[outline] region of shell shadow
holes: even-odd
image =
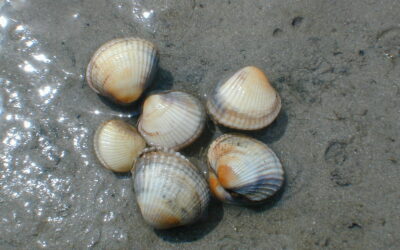
[[[132,174],[130,170],[129,172],[125,173],[119,173],[113,172],[114,176],[118,179],[130,179],[132,178]]]
[[[141,99],[129,105],[124,105],[118,104],[114,102],[106,97],[101,95],[98,95],[99,98],[101,102],[110,108],[110,109],[119,113],[121,113],[128,116],[138,116],[140,112],[140,106],[141,108],[140,102],[141,104]]]
[[[160,230],[154,229],[155,234],[163,240],[173,243],[192,242],[198,240],[202,238],[213,230],[219,223],[222,219],[224,214],[223,209],[222,203],[212,199],[209,206],[208,210],[204,216],[198,221],[192,225],[165,230]]]
[[[162,91],[171,90],[173,86],[173,83],[174,79],[170,71],[168,71],[160,67],[156,73],[155,77],[151,86],[147,89],[145,94],[149,94],[150,92],[157,91]]]
[[[142,103],[143,103],[146,97],[155,91],[161,91],[170,90],[173,85],[173,78],[172,74],[168,71],[161,68],[159,68],[155,74],[154,78],[152,82],[148,88],[144,92],[138,100],[129,105],[124,105],[118,104],[112,101],[108,98],[98,94],[99,99],[112,110],[131,116],[139,116],[141,112]]]
[[[275,120],[270,125],[265,128],[259,130],[249,131],[240,130],[228,128],[221,125],[218,125],[218,127],[222,133],[238,133],[246,135],[252,137],[265,143],[272,143],[279,140],[284,134],[286,130],[288,123],[288,115],[287,113],[283,108]]]
[[[214,134],[215,134],[216,128],[213,122],[209,119],[207,119],[203,130],[199,137],[191,144],[183,149],[182,152],[184,155],[189,156],[199,155],[199,151],[201,151],[207,148],[210,144]]]
[[[277,203],[281,201],[283,195],[287,185],[286,176],[286,174],[281,188],[272,196],[268,198],[265,202],[257,204],[252,205],[242,206],[245,208],[253,211],[257,213],[260,213],[270,209],[275,206],[276,206]]]

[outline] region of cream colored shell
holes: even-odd
[[[178,91],[169,91],[149,96],[145,101],[143,107],[143,112],[139,119],[138,126],[139,131],[149,145],[171,148],[175,150],[178,150],[191,143],[200,135],[203,129],[205,121],[205,112],[201,103],[193,96],[184,92]]]
[[[204,177],[197,167],[188,161],[185,157],[178,153],[168,149],[162,148],[147,148],[137,161],[134,173],[134,186],[137,202],[144,220],[153,227],[160,229],[165,229],[190,224],[200,218],[208,206],[209,200],[209,193],[207,183]]]
[[[96,156],[104,167],[115,172],[129,172],[132,168],[137,158],[146,145],[144,140],[134,127],[121,120],[110,120],[100,125],[95,134],[94,139],[94,145]]]
[[[129,104],[137,100],[141,95],[145,89],[150,83],[157,68],[158,58],[158,53],[154,44],[148,41],[138,38],[122,38],[111,40],[100,47],[93,56],[87,68],[86,76],[89,86],[97,93],[107,97],[120,104]]]
[[[208,150],[207,156],[210,169],[209,178],[210,189],[215,196],[222,201],[237,204],[245,204],[258,203],[264,201],[278,191],[284,182],[284,172],[281,163],[273,151],[268,146],[261,142],[250,137],[239,135],[225,134],[213,141]]]
[[[249,130],[254,130],[263,128],[270,124],[277,116],[281,107],[281,100],[277,92],[271,85],[265,74],[259,69],[253,66],[248,66],[240,70],[231,76],[227,81],[223,81],[219,83],[209,97],[207,104],[207,109],[215,121],[225,126],[236,129]]]

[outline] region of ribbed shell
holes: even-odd
[[[225,126],[236,129],[249,130],[253,130],[260,129],[269,125],[277,116],[281,107],[281,100],[278,94],[272,86],[264,73],[259,69],[253,66],[248,66],[238,71],[226,81],[221,81],[212,92],[207,103],[207,109],[215,121]]]
[[[182,155],[169,149],[155,148],[146,149],[137,161],[134,175],[134,187],[138,204],[145,221],[155,228],[165,229],[190,224],[197,220],[207,208],[209,201],[209,193],[206,181],[201,172]]]
[[[193,96],[184,92],[176,91],[170,91],[152,95],[147,98],[143,106],[143,112],[138,123],[138,129],[149,145],[171,148],[177,150],[192,143],[201,133],[203,129],[205,121],[205,112],[201,102]]]
[[[100,47],[93,56],[87,68],[86,76],[89,86],[97,93],[105,96],[120,104],[128,104],[137,100],[145,89],[150,83],[156,70],[158,61],[158,53],[155,45],[148,41],[138,38],[121,38],[109,41]]]
[[[111,120],[101,124],[95,133],[94,140],[94,146],[97,157],[103,166],[106,168],[116,172],[127,172],[131,170],[138,156],[142,152],[146,145],[144,140],[134,127],[121,120]]]
[[[282,186],[284,179],[284,172],[279,160],[273,151],[266,145],[261,142],[249,137],[238,135],[226,134],[217,138],[210,146],[208,152],[208,161],[210,168],[209,184],[212,192],[221,200],[230,203],[255,203],[263,201],[274,194]]]

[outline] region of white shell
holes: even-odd
[[[155,45],[148,41],[137,38],[121,38],[109,41],[100,47],[93,56],[87,68],[86,76],[89,86],[97,93],[107,97],[120,104],[128,104],[137,100],[148,85],[149,85],[156,70],[158,61],[158,53]]]
[[[203,129],[205,121],[205,112],[201,103],[193,96],[184,92],[176,91],[169,91],[149,96],[145,101],[143,107],[143,112],[138,123],[138,129],[141,134],[149,145],[170,148],[178,150],[192,143],[201,133]]]
[[[249,130],[253,130],[260,129],[269,125],[277,116],[281,107],[281,100],[278,94],[272,86],[264,73],[259,69],[253,66],[248,66],[240,70],[231,76],[227,81],[223,81],[219,83],[209,97],[207,104],[207,109],[215,121],[225,126],[236,129]]]
[[[249,137],[238,135],[226,134],[219,137],[210,145],[207,156],[210,169],[209,178],[210,189],[217,198],[225,202],[232,203],[241,203],[248,204],[262,202],[279,190],[283,183],[284,179],[284,172],[281,163],[273,151],[266,145],[261,142]]]
[[[209,200],[209,193],[206,181],[199,169],[191,163],[182,155],[169,149],[155,148],[146,149],[137,161],[134,175],[134,186],[137,202],[143,216],[144,220],[152,226],[159,229],[165,229],[190,224],[194,222],[201,216],[208,206]]]
[[[94,138],[94,146],[97,157],[104,167],[115,172],[127,172],[131,170],[138,156],[142,152],[146,145],[144,140],[137,131],[136,128],[121,120],[111,120],[101,124],[96,131]]]

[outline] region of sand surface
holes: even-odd
[[[0,249],[173,249],[400,249],[400,171],[399,167],[400,157],[400,1],[352,0],[220,0],[154,1],[144,0],[1,0],[0,8]],[[135,202],[130,175],[116,175],[101,167],[94,155],[92,141],[94,130],[104,120],[121,117],[135,125],[141,105],[123,108],[111,104],[94,93],[86,84],[84,74],[91,56],[100,45],[112,38],[137,36],[153,41],[160,49],[160,69],[151,90],[178,89],[192,93],[204,101],[209,91],[219,80],[246,65],[254,65],[263,69],[282,97],[283,107],[276,121],[266,129],[249,134],[267,143],[278,155],[285,169],[287,181],[282,191],[265,205],[254,208],[229,206],[213,201],[206,218],[196,225],[166,232],[153,230],[143,222]],[[203,152],[213,138],[228,130],[208,122],[206,131],[194,145],[183,151],[194,163],[204,168]]]

